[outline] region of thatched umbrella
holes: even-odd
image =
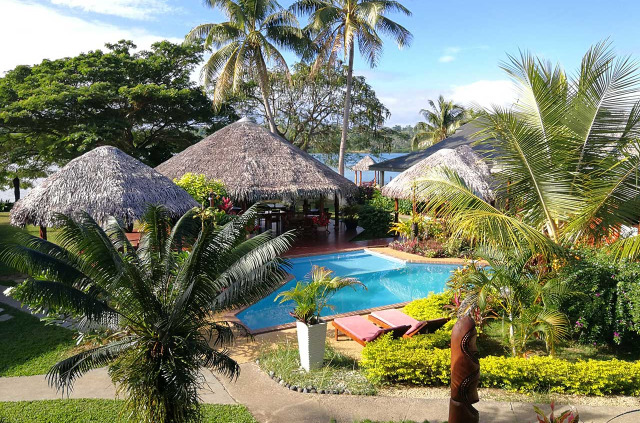
[[[263,200],[281,199],[285,200],[321,198],[332,195],[348,198],[355,196],[357,188],[354,184],[321,162],[279,136],[273,134],[261,126],[245,119],[223,128],[168,160],[155,169],[172,179],[183,177],[185,173],[203,174],[209,178],[222,180],[231,198],[236,201],[257,202]]]
[[[440,167],[446,167],[457,172],[473,190],[486,200],[490,201],[496,198],[493,188],[494,182],[487,165],[467,144],[453,149],[442,149],[419,162],[400,174],[382,189],[382,195],[393,198],[411,199],[413,195],[414,181],[419,178],[426,176],[430,170]]]
[[[174,217],[180,216],[190,209],[199,205],[190,195],[166,177],[155,170],[114,147],[105,146],[96,148],[75,159],[47,178],[26,196],[15,204],[11,211],[11,223],[18,226],[30,224],[45,227],[53,227],[57,225],[56,214],[75,215],[86,210],[99,224],[104,225],[110,216],[117,218],[122,224],[130,226],[144,214],[147,205],[164,205]]]
[[[368,171],[370,167],[376,163],[368,154],[351,168],[355,174],[355,181],[356,185],[362,184],[362,171]],[[358,181],[358,172],[359,174],[359,184]],[[377,176],[375,179],[377,180]]]

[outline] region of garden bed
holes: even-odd
[[[277,382],[289,389],[309,393],[328,393],[337,394],[342,393],[358,395],[376,395],[376,389],[373,384],[369,382],[355,359],[338,352],[328,345],[325,352],[325,359],[323,367],[307,372],[300,367],[299,355],[297,345],[288,343],[262,353],[259,360],[259,367]]]

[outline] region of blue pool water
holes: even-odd
[[[442,292],[451,274],[458,266],[438,264],[406,264],[402,261],[363,251],[304,257],[291,259],[292,267],[289,271],[295,278],[270,295],[239,313],[237,317],[251,330],[258,330],[295,321],[289,314],[293,307],[292,303],[279,304],[273,300],[281,292],[290,289],[295,286],[298,280],[304,280],[314,264],[334,271],[336,276],[355,277],[365,284],[368,290],[346,288],[338,292],[329,303],[335,306],[335,310],[324,309],[323,315],[339,314],[399,303],[425,297],[431,292]]]

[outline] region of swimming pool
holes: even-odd
[[[359,288],[355,291],[347,287],[334,296],[330,303],[336,307],[334,311],[325,309],[323,315],[345,313],[400,303],[427,296],[429,292],[441,293],[452,272],[460,266],[440,264],[412,264],[399,260],[362,250],[361,251],[295,258],[290,260],[292,267],[289,272],[293,275],[293,279],[268,296],[237,314],[242,323],[253,331],[294,322],[295,321],[289,314],[293,307],[292,303],[279,304],[273,301],[279,293],[295,286],[298,280],[304,280],[314,264],[334,271],[336,276],[355,277],[365,284],[367,290]]]

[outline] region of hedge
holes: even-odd
[[[489,356],[480,359],[481,371],[481,386],[502,388],[510,391],[529,392],[549,392],[590,395],[612,395],[619,394],[636,396],[640,394],[640,362],[627,362],[616,359],[604,361],[593,360],[572,362],[552,357],[541,357],[521,358]],[[445,338],[443,334],[423,335],[409,339],[393,340],[387,336],[378,341],[367,344],[363,351],[361,365],[372,382],[377,383],[406,383],[420,385],[448,385],[450,381],[450,349],[443,345]]]

